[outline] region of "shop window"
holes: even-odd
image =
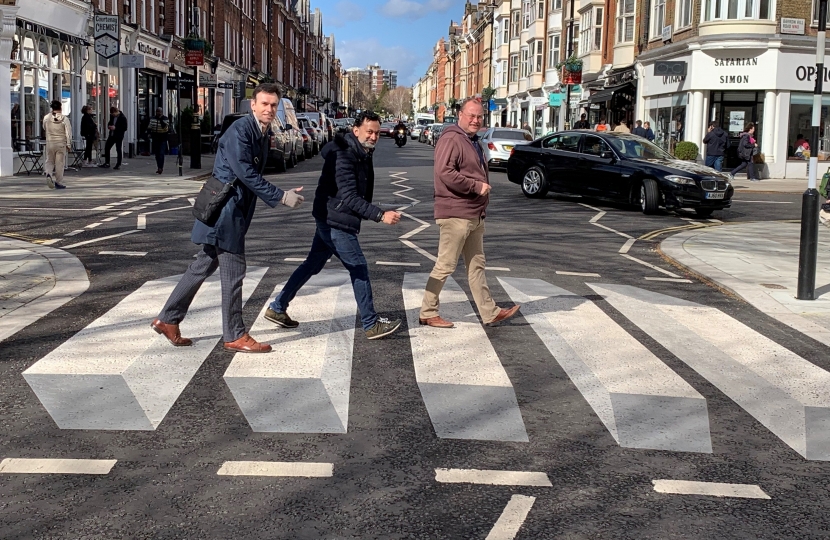
[[[617,30],[616,43],[626,43],[633,42],[634,31],[635,4],[634,0],[617,0],[617,13],[616,26]],[[690,2],[691,0],[686,0]]]
[[[665,4],[666,0],[651,0],[651,9],[652,25],[651,36],[654,38],[659,38],[662,32],[662,30],[665,24]]]
[[[677,29],[685,28],[691,26],[692,22],[693,0],[678,0],[677,8],[676,23]]]
[[[769,20],[774,18],[775,13],[774,4],[774,0],[706,0],[702,15],[704,21],[749,19],[762,20]],[[818,2],[814,1],[814,20],[817,16]]]
[[[560,60],[560,44],[561,36],[558,34],[550,34],[548,37],[548,69],[554,69]]]
[[[813,96],[809,94],[792,93],[790,101],[789,122],[787,137],[787,159],[792,160],[800,160],[815,156],[820,161],[830,161],[830,117],[827,116],[830,109],[830,96],[823,96],[822,101],[821,114],[819,126],[819,138],[817,145],[812,139],[812,112]],[[805,148],[809,152],[804,152]]]
[[[21,64],[11,64],[10,68],[11,72],[11,91],[10,95],[11,111],[10,117],[11,119],[11,133],[12,141],[24,138],[24,134],[21,122],[21,87],[22,83],[21,78]]]
[[[665,150],[673,153],[676,143],[684,140],[685,132],[685,116],[687,101],[687,96],[685,93],[646,99],[647,119],[655,135],[654,143]]]
[[[36,59],[35,50],[35,43],[33,39],[30,35],[26,35],[24,39],[23,57],[22,58],[23,61],[29,63],[35,63]]]
[[[37,64],[43,67],[48,68],[50,64],[50,49],[49,42],[51,41],[44,37],[39,39],[38,43]]]

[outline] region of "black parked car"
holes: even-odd
[[[639,205],[645,214],[655,213],[661,205],[668,210],[692,207],[700,217],[709,217],[713,211],[730,207],[734,190],[731,184],[732,176],[693,162],[678,160],[657,146],[637,136],[619,133],[597,133],[582,131],[565,131],[547,135],[528,144],[514,147],[507,164],[508,180],[520,185],[526,197],[544,197],[549,191],[581,195]]]

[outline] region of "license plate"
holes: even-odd
[[[719,193],[709,192],[707,193],[706,194],[706,199],[723,199],[725,195],[725,193]]]
[[[514,147],[515,146],[509,145],[505,145],[503,148],[507,151],[511,151]]]

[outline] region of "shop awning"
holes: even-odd
[[[634,85],[630,83],[625,83],[620,85],[605,88],[590,96],[589,101],[592,103],[599,103],[608,101],[617,93],[621,91],[630,90],[634,89]]]

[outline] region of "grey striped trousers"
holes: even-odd
[[[223,330],[223,338],[225,342],[235,341],[246,333],[242,315],[242,285],[246,270],[245,254],[234,254],[206,244],[198,254],[196,260],[190,265],[170,296],[158,317],[163,322],[170,324],[178,324],[184,319],[191,304],[202,283],[219,268],[220,274]]]

